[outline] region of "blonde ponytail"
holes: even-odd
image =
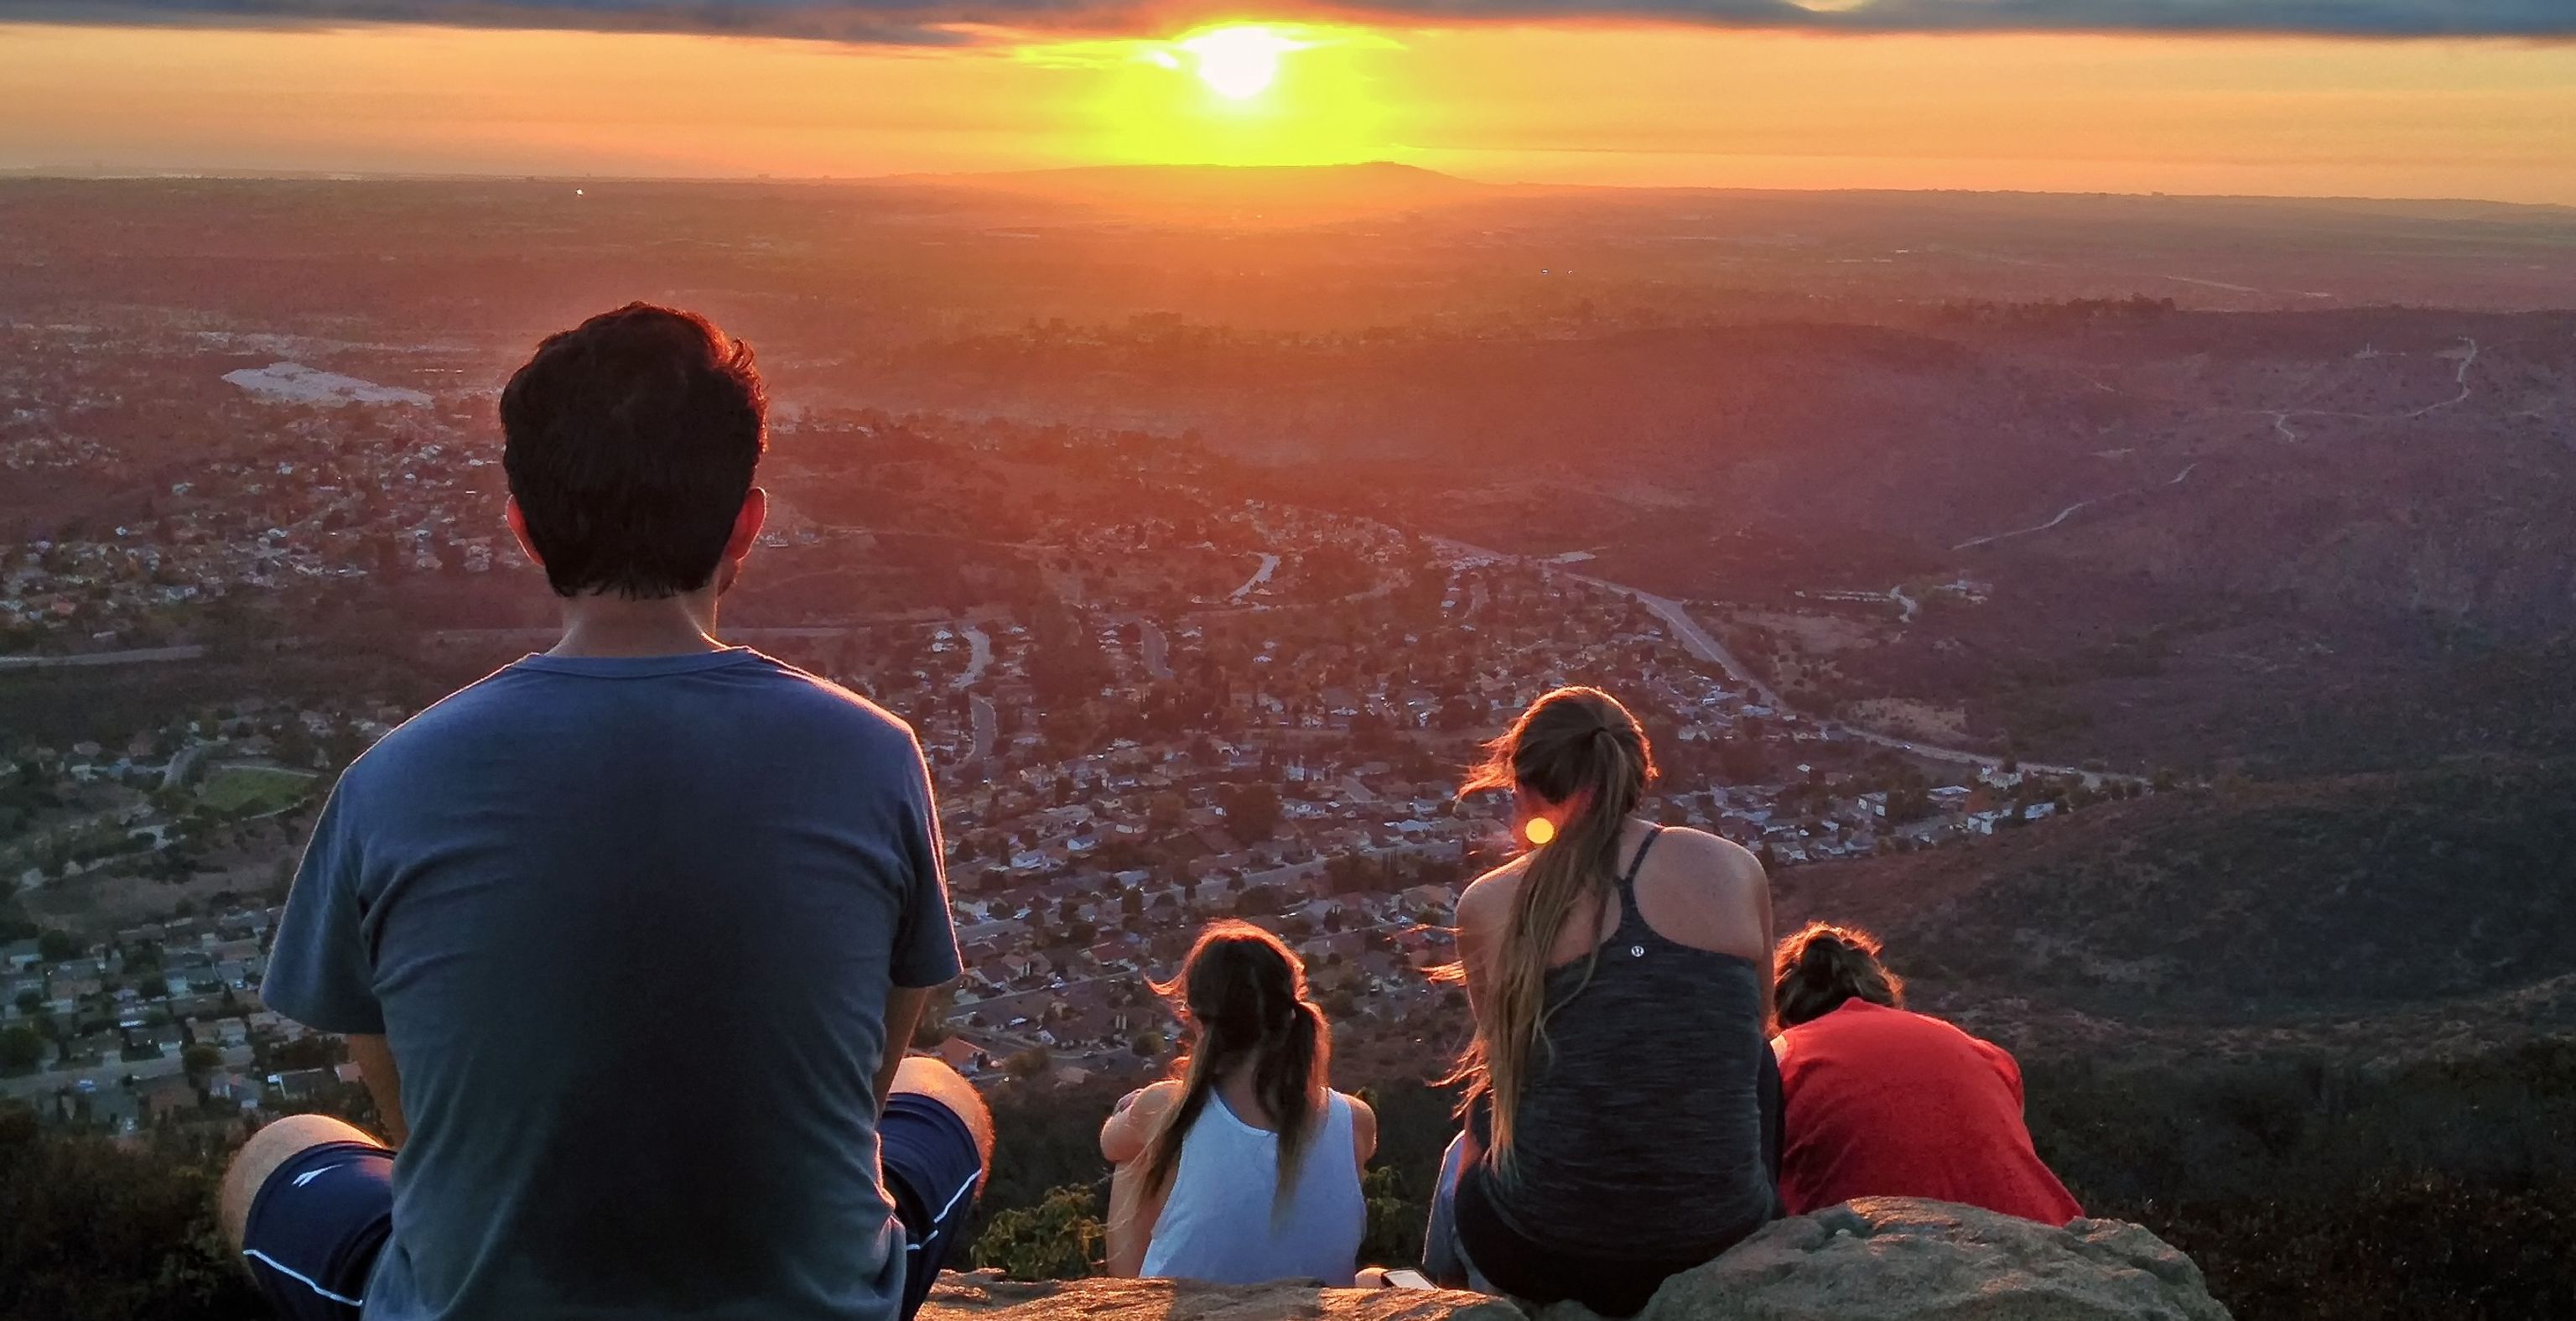
[[[1558,1006],[1546,1002],[1551,956],[1567,924],[1603,912],[1618,877],[1620,837],[1656,774],[1650,747],[1631,713],[1598,688],[1570,687],[1550,692],[1531,705],[1508,732],[1488,745],[1487,759],[1470,774],[1461,792],[1493,788],[1523,789],[1568,813],[1554,835],[1531,853],[1501,938],[1492,948],[1474,1037],[1447,1081],[1468,1084],[1462,1113],[1483,1101],[1491,1104],[1491,1147],[1498,1161],[1509,1162],[1521,1092],[1547,1049],[1546,1022]],[[1585,958],[1582,981],[1589,984],[1598,947]]]

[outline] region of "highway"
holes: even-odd
[[[0,671],[31,669],[87,667],[107,667],[195,660],[205,657],[207,647],[200,645],[183,645],[166,647],[56,656],[36,655],[0,656]]]

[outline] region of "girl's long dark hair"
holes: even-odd
[[[1188,1132],[1204,1110],[1219,1079],[1249,1062],[1254,1093],[1277,1126],[1278,1176],[1274,1210],[1286,1205],[1295,1187],[1299,1163],[1316,1126],[1329,1083],[1330,1036],[1323,1013],[1309,998],[1302,962],[1282,941],[1250,923],[1226,920],[1205,927],[1175,979],[1153,986],[1174,1007],[1191,1033],[1186,1055],[1173,1068],[1186,1084],[1181,1104],[1146,1148],[1144,1174],[1149,1195],[1169,1188]]]

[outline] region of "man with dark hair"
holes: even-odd
[[[962,1229],[990,1162],[991,1122],[970,1086],[938,1061],[903,1057],[929,991],[958,974],[932,790],[912,731],[859,696],[715,636],[717,606],[762,530],[764,399],[750,349],[694,314],[635,304],[546,339],[501,395],[510,526],[562,601],[562,639],[425,710],[349,767],[321,813],[279,927],[262,996],[285,1016],[348,1038],[391,1144],[324,1116],[286,1117],[255,1134],[224,1177],[222,1223],[279,1312],[293,1318],[801,1318],[889,1321],[912,1315]]]

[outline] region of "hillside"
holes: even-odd
[[[2179,792],[2086,810],[1965,846],[1794,870],[1780,878],[1782,926],[1816,917],[1863,922],[1889,938],[1891,960],[1931,1003],[2070,1029],[2082,1018],[2087,1029],[2335,1027],[2362,1015],[2394,1034],[2410,1012],[2435,1020],[2491,1016],[2498,1026],[2537,1028],[2570,1021],[2576,949],[2576,765],[2481,763],[2403,774]]]

